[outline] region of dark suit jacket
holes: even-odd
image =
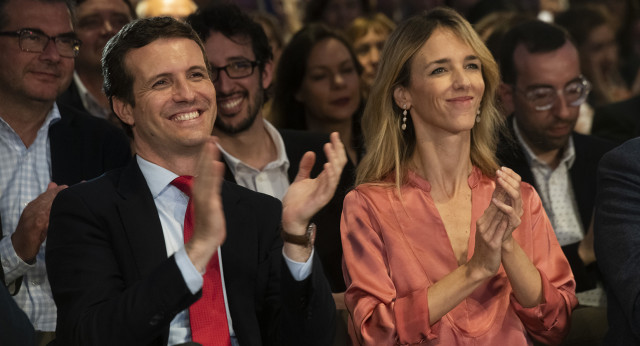
[[[153,198],[137,164],[134,160],[123,169],[110,172],[95,180],[64,190],[57,196],[52,208],[46,257],[48,274],[58,311],[57,337],[61,345],[167,345],[169,324],[176,314],[197,300],[201,294],[191,295],[172,256],[167,258],[162,229]],[[241,345],[290,345],[329,344],[332,339],[335,322],[335,306],[319,262],[315,258],[312,276],[301,282],[296,282],[291,276],[282,256],[282,241],[279,235],[281,204],[274,198],[225,182],[221,188],[227,231],[226,240],[222,247],[222,263],[230,311],[235,332]]]
[[[72,185],[82,181],[94,178],[109,170],[126,165],[131,156],[131,152],[128,140],[121,130],[104,120],[93,117],[76,109],[62,105],[58,105],[61,116],[60,120],[50,126],[49,132],[52,172],[52,181],[58,184]],[[2,237],[2,231],[0,222],[0,240]]]
[[[340,224],[343,200],[346,194],[353,186],[355,179],[355,166],[349,160],[343,171],[339,184],[331,201],[315,215],[312,221],[316,224],[318,229],[315,244],[315,249],[318,254],[331,288],[332,292],[344,292],[346,288],[342,272],[342,247],[340,233]],[[306,151],[314,151],[317,159],[311,172],[312,177],[318,176],[327,160],[323,148],[324,144],[330,141],[329,135],[297,130],[285,130],[279,129],[290,164],[288,171],[289,181],[293,182],[298,171],[300,160]],[[236,180],[226,164],[225,179],[235,184]]]
[[[570,170],[570,176],[581,222],[586,231],[590,226],[593,214],[596,190],[596,173],[597,165],[602,155],[614,147],[612,143],[590,136],[582,135],[574,132],[572,136],[575,150],[575,160]],[[528,164],[524,150],[515,137],[512,125],[512,117],[508,121],[510,133],[502,136],[498,148],[498,158],[501,164],[510,168],[520,175],[523,181],[528,183],[538,189],[532,172]],[[599,273],[596,265],[585,266],[577,253],[579,242],[561,247],[569,262],[576,280],[576,292],[593,289],[599,278]]]
[[[6,288],[0,285],[0,345],[35,345],[35,331],[30,321],[25,313],[18,306],[15,301],[11,296]]]
[[[607,293],[607,302],[609,329],[604,341],[603,345],[640,345],[640,171],[640,139],[633,139],[603,156],[597,173],[598,187],[594,225],[595,250],[599,266],[603,276]]]
[[[63,105],[74,108],[88,114],[90,113],[85,109],[76,84],[73,78],[69,87],[60,95],[58,97],[56,101],[58,105]]]
[[[632,138],[640,136],[640,95],[626,100],[602,106],[595,109],[594,117],[591,131],[592,135],[607,139],[619,144]]]

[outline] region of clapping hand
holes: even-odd
[[[337,132],[330,135],[331,141],[325,144],[324,150],[329,162],[324,164],[323,171],[314,179],[310,178],[310,173],[315,161],[315,155],[312,151],[305,153],[300,163],[299,170],[295,179],[283,199],[283,205],[282,224],[284,231],[293,235],[304,235],[307,227],[312,217],[331,200],[339,182],[342,171],[347,161],[346,152]],[[291,244],[285,243],[285,254],[295,260],[301,256],[290,255],[287,251]],[[305,252],[308,258],[309,252]]]

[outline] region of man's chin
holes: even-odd
[[[214,124],[214,128],[224,134],[229,135],[234,135],[243,132],[247,130],[251,127],[252,123],[251,119],[246,119],[238,124],[236,125],[231,124],[221,120],[219,115]]]

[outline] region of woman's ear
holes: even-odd
[[[410,109],[411,107],[411,96],[408,92],[404,86],[396,86],[393,93],[394,100],[397,106],[402,109]]]

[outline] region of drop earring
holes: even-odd
[[[476,120],[475,118],[476,123],[480,123],[481,119],[480,112],[481,114],[480,107],[477,111]]]
[[[405,131],[407,126],[406,124],[407,118],[407,113],[406,104],[404,104],[403,107],[403,115],[401,127],[402,130]]]

